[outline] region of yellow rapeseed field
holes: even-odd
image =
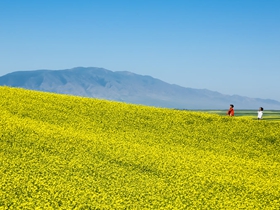
[[[39,92],[7,87],[0,87],[0,137],[0,209],[280,209],[280,122],[259,121],[243,118],[221,116],[214,114],[166,109],[56,94]]]

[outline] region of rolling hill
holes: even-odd
[[[172,84],[167,83],[149,76],[138,75],[130,72],[115,72],[100,68],[87,68],[80,67],[72,69],[58,70],[54,71],[50,70],[24,71],[14,72],[0,77],[0,86],[20,87],[28,89],[67,94],[73,95],[90,97],[130,103],[147,105],[151,106],[184,109],[227,109],[229,104],[233,103],[237,109],[257,109],[261,106],[266,109],[273,109],[280,110],[280,102],[273,100],[252,98],[235,95],[232,96],[223,94],[205,89],[199,89],[187,88]]]
[[[256,121],[245,118],[226,117],[208,113],[175,110],[72,96],[5,87],[0,87],[0,138],[0,208],[7,209],[280,209],[280,185],[280,122]]]

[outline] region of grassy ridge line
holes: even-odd
[[[263,120],[276,121],[280,121],[280,110],[266,110],[264,111]],[[257,110],[235,110],[235,116],[238,117],[247,117],[254,120],[257,120]],[[225,116],[227,112],[227,110],[202,110],[200,111],[210,113],[217,114],[223,116]]]
[[[279,123],[267,122],[260,123],[245,119],[233,119],[205,113],[185,112],[91,99],[1,87],[0,89],[2,117],[0,122],[1,142],[0,153],[1,183],[0,206],[12,208],[22,206],[31,208],[35,206],[43,208],[87,208],[92,207],[108,209],[125,208],[146,209],[170,209],[191,207],[218,208],[258,208],[279,207],[279,151]]]

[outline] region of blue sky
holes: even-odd
[[[25,70],[50,69],[54,70],[71,68],[79,66],[90,67],[101,67],[114,71],[128,71],[143,75],[149,75],[170,83],[193,88],[208,89],[231,95],[236,94],[245,96],[280,100],[280,1],[276,0],[155,0],[59,0],[26,1],[17,0],[0,0],[0,76],[14,71]]]

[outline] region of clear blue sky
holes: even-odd
[[[0,76],[14,71],[25,70],[50,69],[54,70],[70,68],[79,66],[90,67],[101,67],[114,71],[128,71],[143,75],[149,75],[170,83],[193,88],[208,89],[231,95],[236,94],[244,96],[275,99],[280,101],[280,0],[145,0],[25,0],[0,0]]]

